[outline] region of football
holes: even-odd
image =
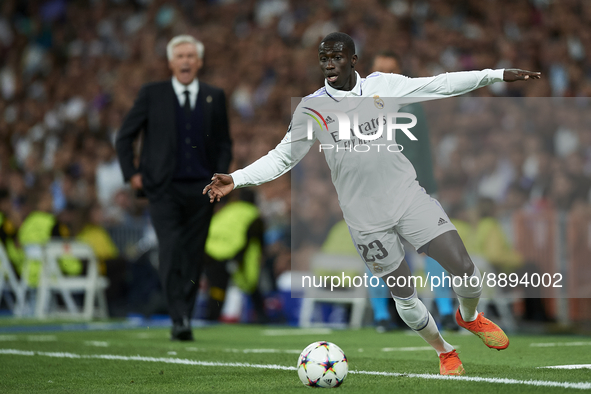
[[[324,341],[319,341],[308,345],[300,354],[297,365],[298,376],[304,385],[314,387],[331,388],[340,386],[346,378],[348,371],[348,361],[342,349],[333,343]]]

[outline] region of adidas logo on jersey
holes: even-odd
[[[326,117],[326,122],[327,124],[332,123],[336,120],[333,119],[329,116]]]
[[[444,224],[449,223],[445,220],[446,219],[440,218],[438,222],[438,226],[440,226]]]

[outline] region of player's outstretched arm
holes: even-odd
[[[399,98],[401,104],[405,104],[461,95],[494,83],[504,81],[508,82],[532,80],[541,78],[541,73],[517,69],[498,69],[496,70],[487,69],[478,71],[466,71],[445,73],[437,76],[431,77],[410,78],[395,74],[384,75],[389,84],[391,97],[395,97]]]
[[[503,75],[503,79],[505,82],[524,81],[534,79],[541,79],[541,72],[533,72],[525,70],[517,69],[505,69]]]
[[[208,194],[211,204],[215,201],[219,202],[221,198],[229,194],[234,188],[234,182],[232,176],[225,174],[215,174],[212,178],[212,182],[205,187],[202,194]]]

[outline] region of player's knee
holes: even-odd
[[[475,266],[474,264],[467,253],[462,253],[459,259],[460,263],[458,268],[460,277],[461,276],[466,275],[471,276],[475,271]]]
[[[471,260],[461,239],[456,231],[450,231],[440,235],[431,241],[431,245],[429,246],[430,256],[440,263],[451,275],[457,276],[470,275],[472,274],[474,265]]]
[[[454,291],[458,296],[466,298],[476,298],[480,297],[482,290],[482,285],[481,274],[479,270],[476,265],[472,264],[473,268],[471,270],[472,274],[458,275],[462,280],[458,281],[454,277],[452,281],[452,286]]]
[[[470,276],[474,271],[474,265],[465,248],[453,248],[450,254],[446,260],[444,267],[447,268],[450,274],[456,276],[462,276],[466,275]]]
[[[404,299],[398,298],[394,298],[396,304],[396,308],[401,319],[412,329],[416,331],[420,330],[426,326],[429,320],[429,313],[423,303],[417,298],[416,293],[412,297]]]

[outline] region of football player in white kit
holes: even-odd
[[[317,138],[328,163],[344,217],[360,255],[373,274],[384,279],[396,303],[397,311],[406,324],[435,349],[440,359],[440,375],[464,375],[464,368],[454,348],[442,338],[432,317],[418,297],[412,280],[396,281],[399,277],[409,278],[411,274],[399,236],[403,237],[417,249],[436,260],[454,277],[461,277],[452,285],[460,304],[456,317],[457,324],[480,337],[487,347],[501,350],[508,347],[510,341],[501,329],[476,309],[482,289],[481,274],[470,258],[455,228],[437,201],[426,194],[417,182],[414,168],[405,157],[390,150],[392,139],[387,140],[384,125],[378,131],[379,123],[386,123],[382,113],[376,118],[369,105],[392,113],[405,104],[459,95],[496,82],[522,81],[540,78],[540,73],[513,69],[447,73],[427,78],[410,78],[396,74],[374,73],[363,79],[355,70],[357,57],[353,40],[345,33],[330,33],[319,45],[318,60],[325,79],[325,86],[301,101],[293,115],[287,134],[276,148],[252,164],[231,174],[215,174],[203,193],[208,193],[211,202],[219,200],[236,188],[258,185],[273,180],[289,171],[307,152]],[[323,114],[337,112],[345,113],[352,119],[355,114],[359,117],[358,124],[371,131],[360,138],[341,139],[336,131],[331,132]],[[316,117],[317,123],[307,121]]]

